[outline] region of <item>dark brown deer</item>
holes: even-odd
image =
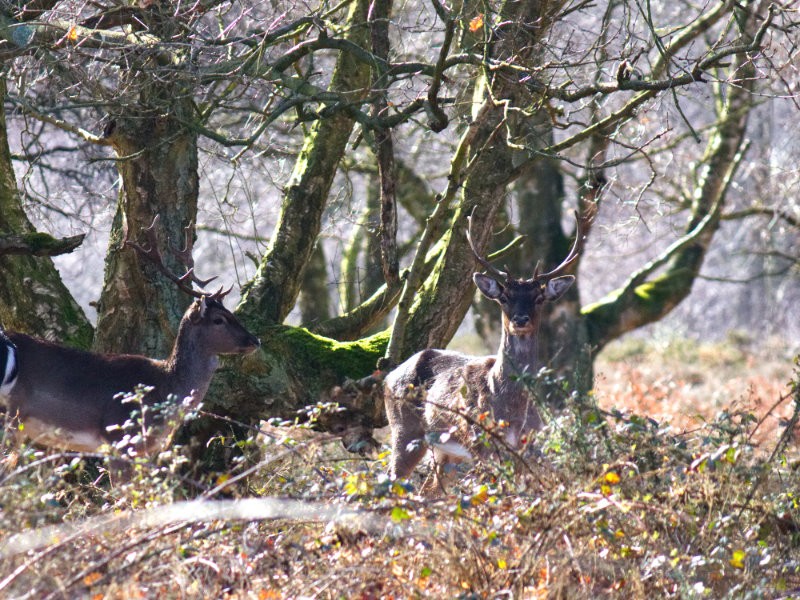
[[[473,279],[480,292],[500,305],[502,312],[502,336],[497,356],[475,357],[448,350],[427,349],[415,354],[389,374],[385,380],[385,397],[388,420],[391,428],[391,445],[390,476],[395,479],[409,477],[430,446],[433,450],[436,479],[440,484],[445,465],[467,460],[481,453],[478,439],[481,432],[478,422],[482,415],[498,425],[507,445],[515,449],[527,434],[542,427],[541,418],[521,377],[527,374],[535,376],[543,365],[538,356],[538,332],[544,303],[559,300],[575,280],[574,275],[560,275],[577,259],[586,221],[578,218],[575,241],[568,255],[557,268],[541,274],[538,263],[530,279],[517,279],[496,268],[477,251],[471,233],[472,218],[468,218],[467,239],[477,262],[485,268],[487,274],[475,273]]]
[[[171,354],[167,359],[159,360],[128,354],[98,354],[61,346],[19,333],[0,334],[0,403],[4,404],[19,433],[43,445],[74,451],[97,452],[105,445],[112,444],[129,453],[148,454],[161,449],[171,433],[169,418],[182,408],[190,409],[198,406],[205,395],[218,364],[218,355],[251,353],[261,345],[259,339],[249,333],[222,303],[225,292],[207,295],[192,288],[192,282],[200,281],[194,276],[189,233],[186,246],[180,253],[189,270],[178,277],[165,267],[158,249],[156,235],[157,218],[146,231],[149,241],[148,249],[126,239],[127,244],[154,263],[183,290],[197,298],[183,314]],[[130,394],[139,386],[147,386],[140,403],[130,401]],[[139,424],[133,433],[126,424],[138,419]]]

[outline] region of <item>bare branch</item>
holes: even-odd
[[[766,216],[775,219],[780,219],[796,228],[800,228],[800,218],[784,210],[777,208],[762,206],[754,206],[745,209],[723,213],[720,218],[723,220],[738,220],[753,216]]]

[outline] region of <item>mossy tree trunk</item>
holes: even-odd
[[[300,289],[304,272],[316,245],[323,213],[337,169],[346,149],[355,121],[342,106],[330,116],[316,121],[306,136],[289,182],[285,190],[278,222],[271,238],[270,245],[261,261],[255,277],[247,286],[239,311],[245,320],[257,329],[281,323],[293,308]],[[330,89],[346,96],[348,102],[360,104],[369,90],[370,69],[368,64],[358,60],[348,52],[341,52],[333,72]],[[358,0],[352,4],[345,27],[347,39],[363,47],[368,39],[367,14],[369,4],[368,0]]]
[[[468,173],[455,163],[449,177],[451,182],[463,179],[463,185],[449,229],[440,242],[441,254],[432,274],[421,289],[408,321],[401,357],[406,357],[422,347],[443,347],[452,338],[470,305],[474,290],[471,276],[477,265],[466,241],[467,217],[472,214],[475,222],[484,226],[475,232],[478,250],[483,252],[489,243],[496,214],[506,197],[508,186],[528,168],[532,166],[525,153],[509,144],[509,140],[521,137],[525,117],[519,112],[506,111],[507,106],[529,106],[533,104],[529,91],[516,77],[487,70],[477,81],[474,94],[473,122],[461,142],[468,141],[470,164]],[[509,1],[500,10],[501,19],[509,26],[490,45],[494,60],[501,61],[510,56],[523,61],[536,54],[561,4],[557,2]],[[527,27],[527,23],[536,23],[536,27]]]
[[[92,343],[93,330],[90,323],[63,283],[52,261],[48,256],[0,255],[0,324],[9,329],[23,332],[87,349]],[[35,230],[25,213],[21,203],[8,144],[4,106],[0,103],[0,236],[34,234]],[[0,78],[0,98],[5,99],[6,91],[5,79]]]
[[[206,404],[210,410],[234,417],[245,424],[261,418],[279,417],[295,419],[300,408],[318,402],[321,395],[346,378],[358,378],[372,372],[385,344],[385,335],[349,343],[342,343],[312,334],[304,329],[280,325],[295,305],[309,263],[314,253],[322,223],[322,217],[339,163],[344,155],[355,121],[346,110],[336,110],[333,115],[316,121],[306,136],[291,178],[285,190],[278,222],[255,276],[247,285],[237,312],[251,331],[262,339],[264,348],[253,356],[226,364],[214,378]],[[349,102],[360,104],[369,89],[370,66],[345,51],[338,56],[329,89],[346,95]],[[351,7],[346,25],[348,39],[361,46],[368,38],[367,20],[368,0],[357,0]],[[198,438],[207,439],[216,434],[216,425],[208,422],[197,424],[194,429]],[[208,456],[211,467],[219,466],[219,456]],[[370,421],[366,429],[382,425]]]

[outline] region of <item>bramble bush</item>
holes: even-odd
[[[454,488],[434,498],[417,494],[424,472],[405,483],[386,479],[386,451],[374,462],[343,452],[337,438],[315,434],[306,426],[265,427],[250,440],[262,451],[259,461],[208,481],[187,481],[181,470],[182,450],[175,447],[152,461],[137,460],[129,480],[109,485],[104,473],[109,461],[43,451],[24,444],[12,448],[4,436],[4,465],[0,485],[0,593],[4,597],[198,597],[257,598],[306,597],[517,597],[726,598],[793,596],[800,588],[800,504],[796,433],[800,407],[800,372],[768,411],[759,416],[734,404],[692,430],[682,432],[644,415],[599,408],[593,395],[580,396],[562,391],[564,408],[547,412],[547,425],[520,455],[502,451],[465,471]],[[757,443],[759,430],[771,413],[791,405],[774,439]],[[487,421],[486,442],[492,444],[494,424]]]

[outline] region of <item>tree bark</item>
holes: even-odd
[[[187,125],[193,118],[192,105],[188,98],[168,99],[176,93],[167,86],[159,98],[143,98],[144,105],[130,107],[126,114],[117,116],[111,142],[117,155],[121,184],[120,195],[106,257],[104,285],[99,303],[95,350],[102,352],[126,352],[164,358],[170,352],[180,319],[190,299],[152,265],[123,243],[127,234],[131,240],[144,243],[141,232],[159,215],[159,234],[165,265],[178,275],[187,270],[168,249],[168,244],[180,249],[184,242],[184,229],[196,219],[198,186],[197,138]]]
[[[385,336],[344,343],[314,335],[302,328],[287,327],[280,325],[295,305],[307,266],[317,243],[323,213],[337,169],[346,149],[355,121],[346,111],[339,111],[315,122],[305,139],[283,198],[280,215],[268,249],[260,262],[255,277],[247,285],[237,312],[248,328],[263,340],[263,348],[256,355],[242,361],[232,361],[233,368],[223,367],[215,378],[206,400],[207,407],[213,412],[231,416],[247,424],[257,419],[279,417],[295,420],[301,407],[318,403],[321,394],[347,378],[359,378],[372,372],[385,344]],[[361,102],[369,90],[370,66],[355,59],[350,53],[342,52],[338,57],[329,88],[356,103]],[[352,4],[345,26],[347,39],[361,46],[368,40],[367,15],[369,4],[368,0],[358,0]],[[194,425],[195,439],[201,442],[217,435],[220,424],[205,420]],[[210,469],[224,468],[227,462],[225,449],[212,448],[203,459]],[[346,412],[341,418],[357,417],[354,413]],[[246,430],[232,431],[238,439]],[[363,431],[371,431],[374,424],[370,423]]]
[[[325,253],[321,243],[318,243],[311,255],[304,274],[301,290],[298,300],[298,305],[303,326],[311,328],[316,324],[327,320],[331,317],[330,294],[328,287],[327,262]]]
[[[520,113],[505,111],[506,103],[515,106],[529,106],[529,90],[512,75],[487,72],[478,80],[475,91],[476,109],[473,114],[473,125],[464,136],[471,136],[469,173],[450,173],[451,180],[465,175],[462,192],[449,229],[440,245],[444,250],[438,263],[420,291],[407,325],[401,359],[422,348],[445,346],[453,336],[469,307],[474,290],[471,276],[475,269],[475,262],[466,242],[467,217],[472,214],[476,223],[484,226],[475,232],[478,251],[483,251],[488,242],[497,210],[505,199],[508,185],[520,174],[516,167],[526,159],[519,156],[520,151],[507,143],[519,133]],[[510,56],[523,61],[537,52],[540,39],[547,33],[560,2],[510,1],[504,4],[500,12],[505,28],[497,32],[491,48],[497,61]]]
[[[526,236],[530,252],[522,254],[524,261],[518,263],[520,276],[530,277],[537,262],[541,261],[542,269],[547,270],[559,264],[567,254],[572,243],[571,234],[565,234],[562,228],[562,205],[564,200],[563,177],[555,160],[548,158],[536,160],[534,168],[526,172],[516,183],[518,213],[520,220],[519,233]],[[581,313],[580,292],[580,277],[556,305],[545,304],[539,335],[540,353],[544,363],[559,376],[564,377],[572,389],[587,391],[592,388],[593,378],[591,353],[586,325]],[[566,272],[575,274],[578,266],[577,260]],[[570,218],[568,222],[574,225],[574,220]]]
[[[48,256],[12,255],[0,253],[0,324],[9,329],[87,349],[92,344],[93,330],[81,307],[76,303],[62,281],[52,261]],[[27,217],[21,203],[8,144],[4,106],[0,106],[0,237],[10,236],[41,240],[46,234],[37,233]],[[6,94],[5,79],[0,78],[0,97],[4,99]]]

